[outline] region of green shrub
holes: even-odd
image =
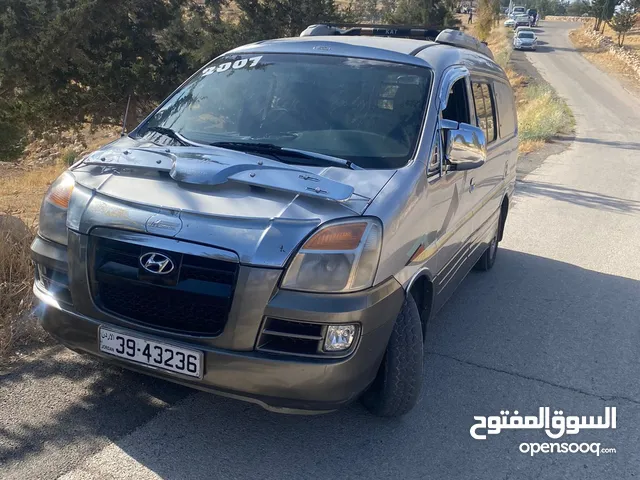
[[[74,164],[78,157],[78,153],[72,150],[68,150],[62,154],[62,162],[66,165],[70,166]]]
[[[548,85],[530,85],[525,88],[524,95],[525,103],[519,108],[518,115],[519,136],[521,140],[546,141],[560,133],[568,133],[574,125],[574,119],[570,110],[564,101],[558,97],[554,90]]]
[[[24,150],[25,144],[25,140],[27,131],[23,124],[10,112],[0,110],[0,161],[12,161],[18,158]]]

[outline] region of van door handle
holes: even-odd
[[[474,180],[473,177],[470,181],[469,188],[469,192],[473,192],[473,191],[475,188]]]

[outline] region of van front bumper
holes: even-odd
[[[60,342],[74,351],[91,354],[126,368],[198,389],[256,403],[270,410],[288,413],[320,413],[334,410],[355,400],[373,381],[380,365],[396,318],[404,300],[404,289],[392,278],[368,290],[352,294],[313,294],[276,290],[260,308],[246,306],[250,301],[246,291],[242,296],[244,308],[238,310],[238,317],[230,320],[223,335],[210,339],[173,334],[132,324],[89,306],[90,296],[86,287],[74,283],[74,270],[78,273],[77,264],[69,274],[74,306],[58,301],[36,280],[33,290],[43,305],[40,315],[40,322],[44,329]],[[357,323],[361,329],[355,347],[348,356],[341,358],[314,358],[262,352],[254,348],[266,316],[296,321],[329,324]],[[203,352],[204,370],[202,379],[195,379],[130,362],[101,352],[99,348],[99,330],[101,326],[127,334]],[[36,264],[54,262],[57,268],[62,268],[64,256],[58,251],[56,255],[43,255],[57,247],[38,238],[32,247]],[[246,284],[250,287],[255,276],[265,283],[264,269],[243,267]],[[75,262],[70,254],[69,263]]]

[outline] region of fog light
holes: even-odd
[[[357,325],[330,325],[327,330],[324,346],[324,351],[331,352],[343,351],[350,348],[356,336],[357,330]]]

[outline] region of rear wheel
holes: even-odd
[[[418,401],[422,387],[423,375],[423,342],[422,327],[417,306],[412,296],[408,293],[401,310],[395,321],[393,330],[381,365],[375,380],[369,389],[363,394],[362,401],[366,408],[376,415],[386,417],[399,417],[409,412]]]
[[[496,258],[498,249],[498,245],[499,241],[498,239],[500,228],[500,222],[498,222],[494,235],[489,245],[481,257],[475,265],[474,269],[481,271],[487,271],[491,269],[495,263]]]

